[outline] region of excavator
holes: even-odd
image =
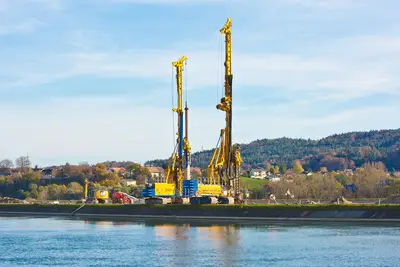
[[[240,169],[242,161],[241,157],[239,144],[232,145],[232,84],[233,80],[232,67],[232,46],[231,25],[232,19],[228,18],[224,26],[220,31],[225,37],[225,60],[224,65],[225,69],[224,86],[224,95],[221,99],[220,103],[215,107],[225,113],[225,128],[221,129],[220,135],[208,166],[208,185],[198,185],[198,193],[199,197],[193,201],[199,204],[212,204],[216,201],[220,204],[226,204],[243,203],[243,195],[240,186]]]

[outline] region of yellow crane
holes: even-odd
[[[223,186],[226,197],[234,198],[236,202],[241,202],[242,199],[240,186],[240,168],[241,164],[240,147],[238,144],[232,145],[232,83],[233,79],[232,68],[232,53],[231,18],[228,18],[224,26],[220,31],[225,37],[225,60],[224,64],[225,68],[224,87],[224,95],[221,99],[221,102],[217,105],[217,109],[225,112],[225,118],[226,124],[225,128],[221,130],[219,139],[216,147],[213,152],[211,159],[208,166],[209,183]]]

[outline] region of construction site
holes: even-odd
[[[183,74],[190,56],[184,56],[172,62],[175,78],[177,104],[173,108],[174,120],[178,123],[174,148],[169,159],[166,174],[161,181],[153,183],[148,180],[142,192],[142,200],[120,191],[111,191],[98,189],[94,184],[86,180],[84,190],[84,199],[79,203],[73,203],[83,205],[74,208],[70,211],[74,214],[88,204],[100,204],[105,207],[105,204],[145,204],[152,205],[156,204],[187,205],[224,205],[261,204],[259,203],[246,203],[240,181],[240,177],[242,161],[239,143],[234,145],[232,136],[233,108],[233,89],[232,52],[232,19],[228,18],[220,31],[224,38],[224,79],[220,81],[224,89],[223,95],[215,109],[223,112],[225,116],[225,124],[221,129],[218,136],[216,145],[209,160],[207,168],[208,172],[206,182],[191,178],[191,146],[189,137],[190,130],[189,109],[188,100],[183,101],[184,87]],[[297,204],[312,204],[316,206],[320,204],[354,204],[342,196],[326,203],[315,201],[298,202],[289,201],[295,197],[287,189],[286,196],[290,203]],[[19,202],[15,199],[4,198],[0,203],[31,204]],[[267,200],[269,204],[279,204],[274,195],[270,194]],[[395,195],[387,203],[398,203],[399,196]],[[368,204],[386,204],[380,201]],[[45,204],[63,204],[54,202]],[[284,204],[289,204],[285,200]]]
[[[216,108],[225,113],[225,127],[221,129],[217,144],[208,165],[208,183],[202,184],[196,180],[192,180],[190,176],[191,148],[189,138],[189,109],[187,101],[183,107],[183,73],[189,57],[183,56],[172,64],[175,69],[177,96],[177,106],[172,109],[177,119],[177,124],[176,143],[173,151],[168,163],[168,167],[165,180],[160,183],[147,183],[145,188],[142,193],[147,204],[235,204],[243,203],[243,198],[240,186],[240,168],[241,164],[240,149],[239,145],[232,143],[232,131],[233,109],[232,86],[233,81],[232,66],[232,21],[229,17],[219,32],[225,36],[225,43],[224,82],[224,94]]]

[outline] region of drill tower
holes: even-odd
[[[221,99],[221,102],[217,105],[217,109],[225,112],[225,118],[226,124],[225,128],[221,130],[220,136],[216,147],[214,151],[208,167],[209,177],[209,183],[222,185],[225,189],[229,197],[233,197],[237,200],[241,199],[240,192],[240,167],[241,163],[240,148],[239,144],[232,145],[232,83],[233,79],[232,68],[232,47],[231,24],[231,18],[228,18],[226,23],[220,31],[225,37],[225,60],[224,65],[225,69],[224,86],[224,95]]]
[[[182,185],[183,175],[185,171],[185,178],[190,180],[190,152],[191,148],[188,139],[188,108],[186,102],[185,113],[185,131],[186,137],[183,136],[184,132],[184,117],[182,96],[183,92],[183,69],[185,65],[187,58],[186,56],[182,56],[179,60],[172,63],[176,70],[177,98],[177,107],[172,110],[177,113],[178,121],[178,129],[176,143],[173,153],[169,161],[166,178],[168,183],[175,184],[175,196],[179,198],[182,194]]]

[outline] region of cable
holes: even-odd
[[[225,58],[223,57],[224,43],[222,35],[220,35],[220,55],[221,55],[219,67],[220,67],[220,80],[222,77],[223,83],[220,83],[221,89],[221,96],[222,98],[225,94],[225,90],[224,92],[225,87],[225,83],[224,66]]]
[[[174,103],[175,105],[174,98],[174,68],[175,67],[171,66],[171,92],[172,104],[172,108],[174,108]],[[173,145],[174,147],[176,142],[175,139],[175,120],[174,111],[172,111],[172,120],[173,128],[172,126],[173,132],[173,136],[172,134],[173,140]]]
[[[220,35],[218,40],[217,57],[217,77],[216,98],[217,96],[216,102],[218,105],[220,98],[219,93],[220,87],[219,89],[220,77],[220,67],[221,55],[220,51],[221,43],[221,37]]]

